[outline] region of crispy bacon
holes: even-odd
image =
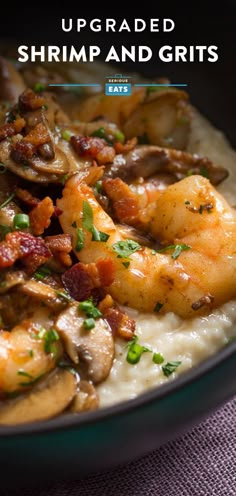
[[[32,208],[37,206],[40,203],[40,199],[32,195],[28,190],[21,188],[16,188],[16,189],[15,193],[17,197],[27,205]]]
[[[55,250],[67,253],[70,253],[72,249],[71,238],[71,236],[67,234],[60,234],[58,235],[54,235],[45,237],[45,241],[50,250],[54,252]]]
[[[27,89],[20,95],[19,100],[19,107],[24,111],[30,111],[35,110],[42,107],[45,103],[45,99],[43,96],[36,93],[31,89]]]
[[[49,226],[51,222],[51,218],[54,213],[54,206],[51,198],[50,197],[46,197],[41,201],[31,210],[29,214],[30,220],[30,224],[32,231],[34,235],[39,235],[43,234],[44,230],[49,227]]]
[[[40,122],[25,136],[24,141],[26,141],[37,147],[51,141],[51,137],[50,136],[47,128],[44,124]]]
[[[124,312],[117,306],[113,307],[107,309],[104,314],[104,317],[110,325],[113,335],[128,340],[132,339],[134,334],[136,325],[135,320],[132,319]]]
[[[119,222],[123,222],[131,225],[137,223],[137,218],[139,214],[139,207],[138,202],[136,197],[130,189],[128,185],[119,178],[111,179],[112,178],[107,178],[102,181],[103,189],[108,197],[112,200],[113,209]]]
[[[0,268],[6,268],[11,266],[19,259],[23,259],[28,267],[31,266],[32,272],[40,265],[44,263],[47,259],[51,257],[51,253],[43,239],[39,237],[35,237],[31,234],[20,231],[15,231],[6,235],[5,240],[0,243]]]
[[[33,156],[36,152],[36,147],[27,141],[22,140],[15,143],[12,147],[11,152],[11,156],[17,163],[21,163],[27,166],[29,161]]]
[[[92,158],[96,160],[100,165],[113,162],[116,153],[114,148],[107,145],[106,141],[101,138],[97,137],[87,136],[72,136],[70,141],[73,147],[79,156]]]
[[[92,289],[94,288],[94,284],[91,276],[86,265],[81,263],[78,263],[74,265],[62,275],[62,281],[65,288],[72,298],[78,301],[82,301],[88,299],[91,295]]]
[[[0,141],[2,141],[7,138],[19,133],[20,133],[25,126],[26,123],[24,119],[22,118],[17,118],[17,119],[10,123],[5,124],[1,126],[0,127]]]
[[[107,287],[111,285],[113,282],[115,278],[115,267],[114,263],[112,259],[105,259],[103,260],[99,260],[96,264],[96,265],[98,272],[100,285],[103,287],[103,286]]]
[[[117,154],[121,154],[121,153],[125,154],[134,149],[137,144],[138,141],[136,137],[133,137],[133,138],[129,140],[124,144],[120,142],[119,141],[114,144],[114,147]]]

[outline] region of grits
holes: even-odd
[[[136,333],[139,338],[139,343],[155,352],[161,353],[165,359],[165,363],[171,361],[180,361],[181,365],[168,378],[163,374],[162,365],[153,364],[152,353],[143,353],[139,362],[133,366],[126,361],[127,351],[127,344],[120,340],[116,340],[115,351],[115,358],[110,374],[106,380],[98,386],[100,401],[100,406],[108,406],[121,401],[134,398],[140,393],[173,379],[215,353],[227,343],[231,337],[236,335],[236,327],[232,325],[236,322],[236,301],[230,301],[207,316],[185,320],[170,312],[162,316],[155,314],[144,314],[132,309],[126,309],[127,313],[135,319],[137,323]],[[236,154],[232,149],[223,134],[217,130],[203,117],[194,111],[191,133],[188,149],[191,153],[196,153],[207,156],[215,162],[224,166],[230,171],[229,177],[219,186],[219,190],[225,197],[231,205],[236,204]]]

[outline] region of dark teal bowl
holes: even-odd
[[[126,401],[114,406],[85,414],[61,416],[52,420],[20,426],[0,428],[0,447],[1,487],[8,487],[49,482],[72,478],[77,479],[90,473],[132,460],[156,448],[190,428],[228,399],[236,392],[236,343],[232,342],[218,353],[175,380],[163,386],[152,389],[133,400]],[[9,478],[9,469],[13,476]]]

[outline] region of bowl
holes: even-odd
[[[236,391],[236,341],[225,346],[221,351],[171,382],[142,394],[135,399],[120,403],[114,406],[76,416],[71,414],[46,421],[18,426],[0,428],[0,446],[1,486],[9,488],[69,479],[78,479],[99,470],[107,469],[118,464],[128,462],[157,448],[190,428],[232,396]],[[9,463],[14,478],[9,478]]]

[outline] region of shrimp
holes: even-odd
[[[45,323],[45,317],[42,310],[40,311],[41,318],[37,319],[40,323],[36,323],[36,319],[27,319],[17,325],[10,331],[0,330],[0,392],[3,397],[6,394],[24,391],[31,387],[44,375],[56,367],[56,361],[62,352],[61,343],[57,339],[57,335],[42,327],[41,323]]]
[[[195,175],[184,179],[168,187],[159,197],[156,202],[156,208],[150,223],[151,234],[165,245],[163,252],[157,252],[143,246],[128,244],[131,248],[130,253],[123,257],[121,249],[124,239],[114,222],[98,203],[91,188],[81,182],[78,175],[74,175],[67,182],[63,191],[63,197],[56,202],[62,212],[60,219],[62,229],[72,237],[72,245],[76,255],[82,263],[88,264],[108,260],[113,264],[113,281],[105,289],[119,303],[146,312],[158,311],[162,313],[172,311],[184,318],[206,313],[211,309],[234,297],[236,292],[236,214],[205,177]],[[105,242],[94,241],[91,233],[85,227],[83,211],[85,205],[89,206],[93,214],[93,222],[96,229],[110,236]],[[83,232],[84,241],[77,252],[78,230]]]

